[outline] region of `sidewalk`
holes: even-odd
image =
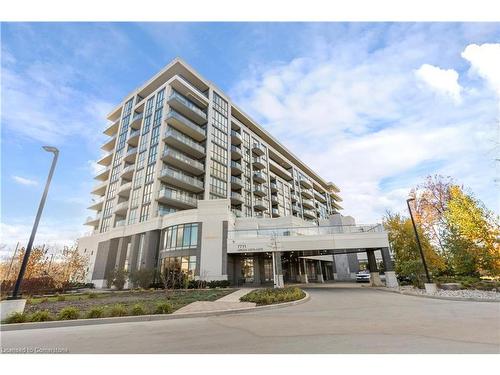
[[[233,310],[245,308],[251,308],[256,306],[256,304],[251,302],[240,302],[239,299],[243,296],[255,289],[247,288],[243,288],[234,292],[215,301],[197,301],[183,307],[175,311],[172,315],[187,313],[204,312],[210,312],[226,310]]]

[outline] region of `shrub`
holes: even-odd
[[[43,311],[38,311],[34,313],[29,317],[29,321],[32,322],[38,322],[51,321],[53,320],[53,316],[51,315],[49,311],[45,310],[41,310]]]
[[[100,318],[104,316],[104,308],[102,307],[94,307],[88,311],[85,317],[88,319],[96,318]]]
[[[92,292],[90,292],[86,294],[88,298],[89,299],[93,299],[97,298],[97,294]]]
[[[207,287],[207,282],[203,280],[189,280],[187,287],[189,289],[203,289]]]
[[[137,270],[130,273],[129,277],[129,281],[135,286],[133,287],[139,287],[145,289],[149,288],[154,278],[154,270],[150,270],[142,269],[141,270]]]
[[[125,284],[127,280],[127,275],[128,275],[127,271],[126,271],[122,269],[115,269],[111,272],[112,284],[112,285],[116,287],[119,290],[123,290]]]
[[[275,289],[271,288],[265,289],[261,289],[253,291],[240,298],[240,301],[245,302],[253,302],[259,305],[266,305],[275,303],[279,303],[298,300],[304,298],[305,294],[302,290],[296,287],[285,287],[287,288]]]
[[[131,315],[137,316],[138,315],[145,315],[146,313],[146,311],[143,305],[141,304],[136,304],[132,307],[131,311]]]
[[[160,302],[156,304],[155,314],[168,314],[172,312],[173,310],[173,309],[172,305],[168,302]]]
[[[57,316],[59,320],[71,320],[78,319],[80,314],[79,313],[79,309],[75,307],[65,307],[59,312],[58,316]]]
[[[231,283],[227,280],[215,280],[208,282],[207,285],[210,288],[227,288],[230,284]]]
[[[6,324],[19,323],[23,323],[27,321],[28,319],[27,315],[23,313],[16,312],[11,314],[2,322]]]
[[[119,317],[128,315],[127,312],[126,308],[121,304],[116,304],[111,308],[110,312],[110,316],[113,317]]]
[[[61,302],[66,300],[65,296],[63,295],[56,294],[57,300],[58,301],[60,301]]]

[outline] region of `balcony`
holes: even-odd
[[[342,198],[337,194],[333,192],[330,192],[330,194],[331,198],[338,202],[342,201]]]
[[[306,218],[312,219],[316,219],[317,217],[317,215],[315,211],[307,209],[304,209],[303,212],[303,216]]]
[[[173,166],[186,171],[190,173],[195,175],[199,175],[204,173],[204,165],[200,162],[181,153],[171,148],[166,148],[162,156],[162,160],[167,163]]]
[[[242,138],[241,134],[233,130],[231,130],[231,143],[234,145],[240,145],[242,142]]]
[[[126,222],[126,220],[124,219],[119,219],[121,220],[117,220],[115,224],[115,227],[121,227],[125,226]]]
[[[276,208],[272,208],[272,217],[274,218],[279,217],[281,216],[278,209]]]
[[[100,171],[94,178],[97,180],[106,181],[109,177],[110,172],[111,168],[112,167],[108,166]]]
[[[299,206],[296,204],[292,204],[292,212],[299,213],[301,210],[300,206]]]
[[[265,183],[267,180],[267,175],[261,172],[255,172],[253,176],[253,181],[259,183]]]
[[[108,184],[107,181],[106,181],[99,183],[92,188],[91,194],[102,196],[104,196]]]
[[[230,196],[231,198],[231,203],[234,205],[239,205],[243,203],[244,203],[244,199],[242,195],[236,192],[232,191]]]
[[[231,209],[232,213],[238,218],[243,217],[243,212],[241,210],[237,209],[233,209],[235,208]]]
[[[242,174],[242,167],[241,163],[237,162],[232,160],[230,164],[231,166],[231,173],[234,177],[234,175],[238,175]]]
[[[109,139],[104,144],[101,148],[103,150],[107,151],[111,151],[114,149],[116,142],[117,138],[116,134]]]
[[[132,186],[132,182],[130,182],[120,185],[118,191],[118,195],[124,197],[129,197]]]
[[[180,75],[175,75],[169,83],[172,88],[177,92],[188,98],[194,102],[201,107],[207,107],[209,102],[207,96],[201,91],[192,84],[186,79]]]
[[[272,205],[276,205],[279,204],[279,200],[277,196],[273,195],[271,195],[271,203]]]
[[[143,113],[135,113],[133,116],[131,121],[129,125],[131,129],[139,129],[141,126],[142,121],[143,117]]]
[[[170,126],[199,142],[206,139],[206,130],[176,111],[172,110],[168,112],[165,120]]]
[[[133,175],[135,167],[134,163],[133,165],[129,165],[125,166],[121,172],[121,177],[126,180],[132,180]]]
[[[302,202],[303,207],[308,208],[315,208],[314,203],[312,200],[308,199],[303,199]]]
[[[271,190],[271,192],[277,192],[278,190],[277,184],[275,182],[271,182],[270,184]]]
[[[197,178],[188,175],[180,171],[175,170],[167,167],[162,170],[159,178],[163,181],[167,183],[181,188],[193,192],[198,193],[204,190],[204,186],[203,181]]]
[[[302,189],[301,192],[301,194],[304,198],[311,199],[313,198],[313,191],[310,189]]]
[[[116,120],[106,127],[103,133],[109,136],[112,136],[118,133],[118,132],[120,121],[119,117],[117,120]]]
[[[254,143],[252,147],[252,151],[255,155],[260,156],[264,155],[265,153],[265,148],[261,145],[257,143]]]
[[[168,128],[165,133],[163,140],[167,145],[172,146],[196,158],[202,158],[205,154],[205,149],[203,146],[174,128]]]
[[[290,197],[292,202],[296,202],[298,201],[298,197],[296,193],[291,193]]]
[[[314,191],[314,196],[316,200],[322,203],[326,203],[327,201],[325,195],[315,190]]]
[[[135,161],[137,154],[137,147],[132,147],[134,148],[129,148],[125,155],[123,160],[127,162],[135,162]]]
[[[268,210],[268,205],[267,201],[265,201],[261,199],[256,199],[254,202],[254,207],[256,210],[263,211]]]
[[[312,183],[307,179],[303,177],[299,177],[299,180],[302,187],[306,189],[312,189]]]
[[[127,140],[127,143],[132,146],[137,146],[139,142],[140,132],[140,130],[136,129],[132,129]]]
[[[293,178],[289,171],[270,158],[269,161],[269,169],[274,173],[284,179],[290,182]]]
[[[332,201],[331,204],[332,207],[337,210],[341,210],[344,208],[338,204],[334,201]]]
[[[253,160],[253,167],[256,169],[262,169],[266,168],[267,164],[267,159],[264,157],[254,157]]]
[[[254,195],[262,197],[265,196],[267,196],[267,191],[263,186],[259,185],[254,185],[253,192]]]
[[[236,145],[231,145],[231,159],[234,160],[240,160],[242,157],[242,152],[241,148],[234,146]]]
[[[128,209],[129,203],[128,201],[124,201],[119,203],[114,207],[113,212],[118,215],[123,216],[125,215]]]
[[[101,212],[98,212],[95,216],[91,216],[87,217],[86,222],[85,220],[85,225],[93,226],[96,227],[99,223],[101,215]]]
[[[113,154],[114,153],[110,152],[101,157],[97,162],[97,164],[105,166],[109,166],[111,163],[112,162]]]
[[[194,104],[178,93],[174,91],[170,96],[167,101],[168,105],[176,111],[187,117],[191,119],[195,122],[200,125],[206,123],[207,119],[206,113]]]
[[[87,208],[89,209],[99,211],[101,211],[103,206],[104,201],[104,197],[100,197],[102,198],[95,199],[93,200],[91,205]]]
[[[243,180],[240,178],[235,176],[231,176],[231,188],[234,190],[240,189],[244,186],[243,184]]]
[[[190,194],[183,192],[171,189],[163,189],[159,191],[158,202],[182,209],[191,209],[197,207],[197,199],[195,195]]]

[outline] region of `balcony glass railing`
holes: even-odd
[[[231,210],[235,216],[239,218],[239,217],[243,217],[243,212],[241,210],[235,209],[231,209]]]
[[[230,167],[237,169],[242,170],[242,166],[241,163],[239,163],[235,161],[231,161],[230,165],[232,166]]]
[[[195,195],[190,194],[171,189],[163,189],[159,191],[159,198],[165,198],[175,200],[184,203],[188,205],[195,206],[197,205],[197,199]]]
[[[231,136],[237,138],[241,140],[242,138],[241,134],[233,130],[231,130]]]
[[[129,139],[139,135],[140,134],[140,130],[138,129],[134,129],[130,132],[129,137]]]
[[[236,192],[231,192],[231,198],[237,200],[242,201],[244,200],[242,195]]]
[[[135,168],[135,165],[131,165],[124,167],[121,173],[124,174],[131,172],[133,172]]]
[[[202,189],[203,187],[203,182],[200,180],[196,178],[187,175],[179,171],[169,168],[163,168],[161,172],[161,177],[165,177],[168,176],[191,185],[198,187]]]
[[[137,153],[137,147],[132,147],[134,148],[130,148],[125,155],[125,157],[132,155]]]
[[[193,103],[180,94],[174,91],[171,95],[170,94],[169,100],[173,100],[174,99],[178,101],[188,108],[192,111],[196,113],[200,116],[206,120],[207,116],[205,112],[199,108]]]
[[[240,155],[242,154],[242,150],[238,147],[234,145],[231,145],[231,151],[239,154]]]
[[[133,122],[142,120],[143,116],[143,113],[137,113],[132,117],[132,121],[130,122],[134,123]]]
[[[181,74],[177,74],[177,76],[180,80],[184,81],[186,85],[193,89],[200,94],[206,98],[208,98],[208,92],[206,93],[203,92],[192,84],[189,80],[182,75]]]
[[[205,153],[205,150],[203,146],[192,140],[192,139],[178,131],[172,128],[168,128],[166,132],[165,133],[165,137],[171,136],[172,137],[183,143],[188,146],[200,152],[201,153]]]
[[[174,118],[181,122],[188,127],[193,130],[203,135],[207,135],[205,129],[190,120],[176,111],[171,109],[168,113],[167,115],[167,119]]]
[[[163,157],[171,157],[185,163],[190,165],[200,170],[204,170],[204,165],[200,162],[181,153],[172,149],[166,149],[163,154]]]
[[[235,176],[231,176],[231,183],[238,185],[243,186],[243,180],[240,178]]]
[[[316,217],[316,212],[312,210],[308,209],[304,209],[303,213],[305,216]]]

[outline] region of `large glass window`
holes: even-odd
[[[182,257],[167,257],[162,259],[161,266],[163,273],[170,272],[181,272],[187,275],[188,279],[191,280],[195,277],[196,263],[196,256],[184,256]]]
[[[198,223],[191,223],[187,224],[182,224],[169,227],[164,230],[164,238],[163,240],[164,244],[163,248],[166,250],[176,250],[181,249],[194,248],[198,246]]]

